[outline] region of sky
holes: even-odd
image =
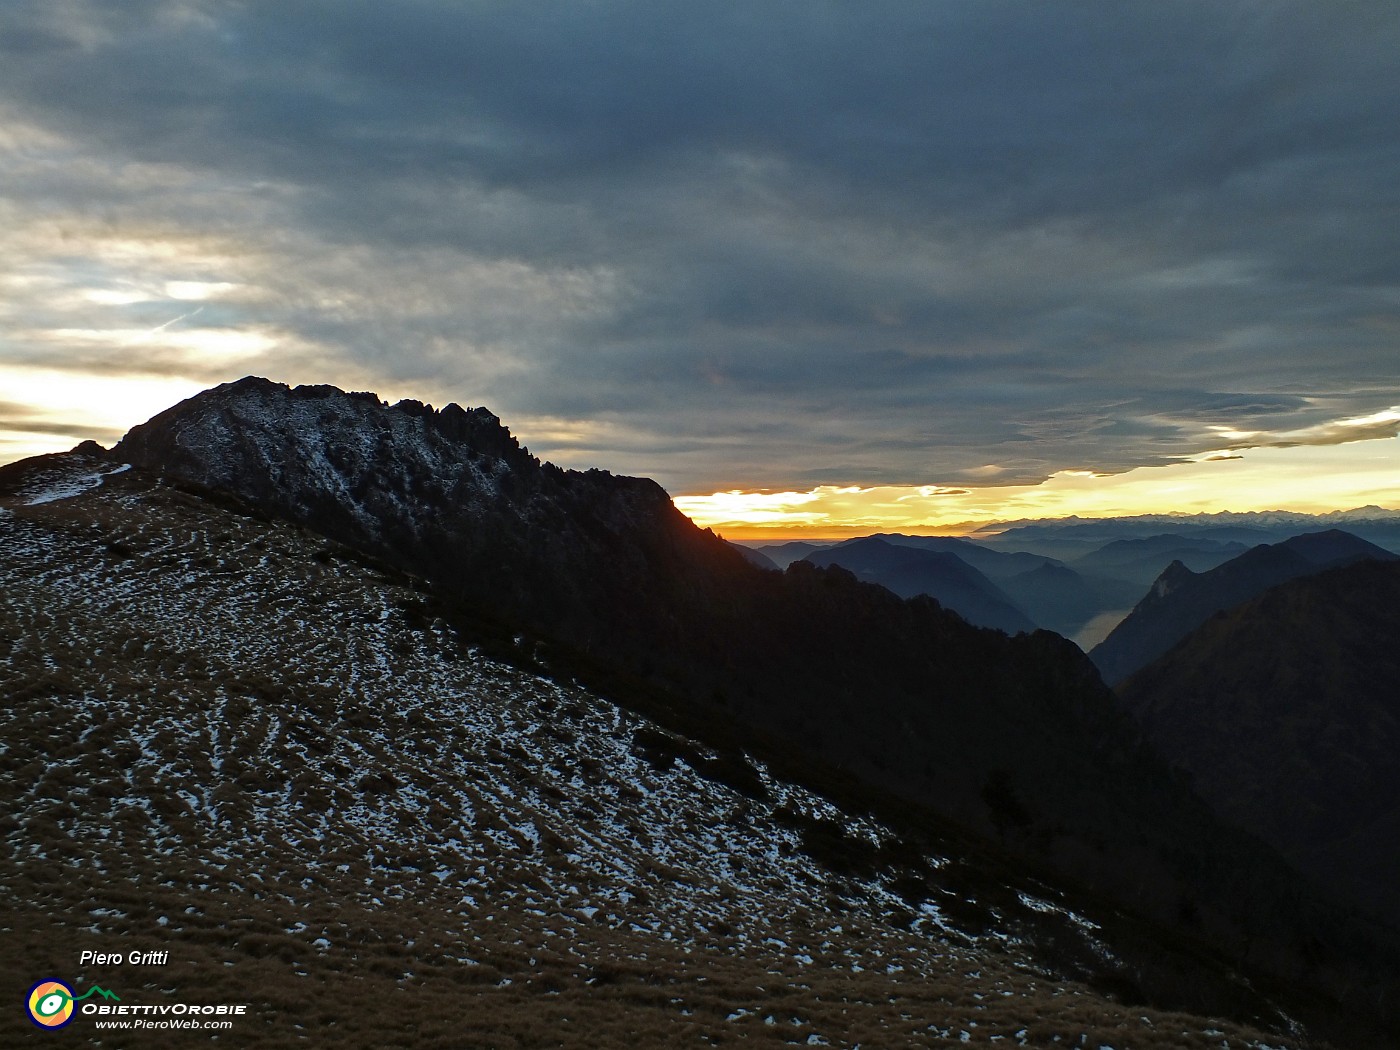
[[[732,536],[940,528],[956,522],[1076,514],[1400,505],[1400,9],[1392,3],[1034,0],[684,0],[375,0],[7,0],[0,8],[0,462],[119,434],[182,397],[246,374],[490,408],[542,459],[657,478],[691,516]]]

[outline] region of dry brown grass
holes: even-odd
[[[128,1002],[170,1002],[169,988],[188,1001],[248,1002],[251,1011],[220,1044],[254,1047],[305,1045],[449,1047],[597,1047],[601,1050],[633,1050],[637,1047],[722,1044],[795,1045],[819,1035],[835,1046],[900,1047],[962,1045],[964,1031],[972,1045],[1104,1046],[1140,1048],[1235,1047],[1284,1041],[1221,1022],[1115,1005],[1081,987],[1057,984],[1026,972],[1011,958],[982,960],[974,971],[959,959],[927,972],[890,974],[813,967],[794,970],[770,954],[734,948],[686,954],[647,938],[607,930],[552,950],[527,947],[550,941],[539,921],[510,910],[471,930],[475,967],[434,955],[423,943],[447,938],[448,918],[422,903],[381,913],[350,915],[333,907],[286,912],[212,913],[166,937],[137,922],[121,938],[121,948],[169,948],[172,964],[156,972],[123,967],[78,971],[72,963],[84,946],[113,944],[115,929],[98,939],[61,917],[66,902],[51,899],[44,915],[26,908],[4,935],[8,958],[26,962],[14,985],[53,973],[111,986]],[[303,935],[285,934],[285,923],[330,920],[363,932],[359,941],[319,954]],[[69,1033],[94,1045],[178,1045],[210,1042],[207,1033],[114,1040],[75,1024]],[[173,892],[172,908],[154,907],[163,913],[192,897]],[[97,899],[109,907],[122,901],[105,893]],[[23,1030],[4,1024],[4,1039]]]

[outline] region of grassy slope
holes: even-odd
[[[0,522],[0,677],[8,707],[0,759],[0,898],[6,998],[15,1003],[33,980],[52,975],[114,987],[127,1002],[248,1001],[253,1009],[222,1045],[581,1046],[830,1041],[832,1045],[923,1046],[962,1040],[1143,1046],[1294,1045],[1220,1022],[1117,1004],[1046,968],[1028,942],[1070,941],[1089,954],[1101,950],[1092,927],[1044,887],[969,887],[957,858],[931,854],[851,868],[841,858],[897,846],[887,828],[838,814],[821,798],[756,769],[695,771],[711,756],[594,697],[462,651],[407,581],[355,563],[304,532],[222,512],[184,494],[124,476],[76,497],[10,509]],[[167,968],[77,968],[80,949],[169,948]],[[34,1031],[12,1010],[0,1022],[5,1043]],[[99,1045],[171,1045],[172,1033],[151,1033]],[[100,1043],[80,1019],[68,1032]]]

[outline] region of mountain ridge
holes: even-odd
[[[1244,968],[1264,967],[1293,981],[1306,971],[1323,990],[1333,988],[1330,968],[1351,966],[1337,930],[1347,927],[1296,885],[1276,856],[1219,825],[1149,750],[1081,651],[1047,631],[1014,638],[970,626],[929,599],[902,600],[839,570],[798,565],[781,574],[756,568],[721,540],[682,518],[656,483],[540,465],[491,416],[385,405],[373,396],[247,380],[198,395],[132,431],[106,462],[128,462],[199,499],[226,499],[351,545],[401,571],[415,572],[441,601],[519,626],[542,642],[527,642],[564,675],[584,667],[559,646],[570,646],[615,676],[663,691],[701,723],[709,711],[779,737],[859,781],[937,812],[989,837],[1017,857],[1041,864],[1159,920],[1189,914],[1196,936],[1212,938]],[[1305,958],[1298,945],[1315,934],[1335,947]],[[442,414],[469,433],[455,444],[441,433]],[[502,454],[471,445],[478,436]]]
[[[1089,655],[1110,685],[1115,685],[1163,654],[1211,616],[1250,599],[1273,586],[1345,561],[1362,559],[1393,560],[1399,556],[1339,529],[1299,535],[1275,544],[1261,544],[1205,572],[1196,574],[1178,560],[1170,564],[1138,605]]]
[[[1400,562],[1366,560],[1291,579],[1205,621],[1171,649],[1120,684],[1117,693],[1156,745],[1224,816],[1271,842],[1314,878],[1345,889],[1351,900],[1400,926],[1400,846],[1387,830],[1400,826],[1394,801],[1400,794],[1400,716],[1395,687],[1400,670],[1394,643],[1400,624]]]
[[[915,1047],[998,1039],[1009,1045],[1230,1045],[1261,1049],[1310,1045],[1291,1017],[1233,974],[1234,960],[1209,959],[1139,933],[1107,904],[991,867],[959,841],[907,833],[792,781],[760,758],[678,735],[577,685],[532,671],[528,640],[513,643],[517,664],[502,663],[454,633],[450,609],[417,580],[295,524],[81,453],[0,472],[0,682],[12,715],[0,727],[0,879],[9,900],[0,945],[33,968],[66,974],[95,936],[173,955],[168,969],[123,972],[122,1000],[140,1005],[178,995],[253,1004],[232,1032],[239,1045],[282,1048],[318,1038],[343,1046],[502,1047],[672,1045],[679,1042]],[[1209,1018],[1146,1007],[1137,985],[1165,963],[1171,982],[1203,981]],[[20,1042],[21,1011],[0,1015],[0,1041]],[[1272,1032],[1217,1019],[1222,1012],[1259,1017]]]

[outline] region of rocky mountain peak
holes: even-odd
[[[1260,544],[1204,573],[1194,573],[1178,560],[1170,564],[1154,583],[1149,593],[1090,655],[1108,682],[1114,686],[1162,655],[1215,613],[1231,608],[1289,580],[1315,573],[1325,568],[1362,560],[1391,561],[1397,556],[1350,533],[1336,530],[1301,534],[1276,544]]]
[[[516,469],[537,469],[540,465],[487,408],[465,409],[454,403],[441,410],[409,398],[390,405],[371,392],[346,392],[330,385],[290,386],[252,375],[200,393],[133,429],[118,446],[118,454],[138,464],[168,471],[208,474],[213,481],[222,468],[231,469],[250,456],[282,475],[275,467],[292,451],[311,457],[312,463],[324,456],[341,474],[357,464],[353,448],[374,446],[375,457],[384,460],[392,444],[411,459],[456,460],[485,456],[504,461]]]
[[[1189,581],[1196,578],[1197,574],[1193,572],[1181,560],[1173,560],[1162,572],[1151,588],[1151,596],[1160,599],[1175,591]]]
[[[435,580],[456,597],[498,614],[523,617],[551,630],[567,620],[592,626],[599,593],[619,590],[681,561],[676,552],[701,548],[723,566],[743,560],[719,539],[698,529],[675,509],[665,491],[653,481],[557,468],[532,456],[490,410],[450,404],[441,410],[411,398],[389,406],[374,393],[345,391],[326,385],[293,387],[252,376],[202,392],[136,427],[115,447],[114,457],[186,484],[232,493],[262,510],[367,551],[401,568]]]

